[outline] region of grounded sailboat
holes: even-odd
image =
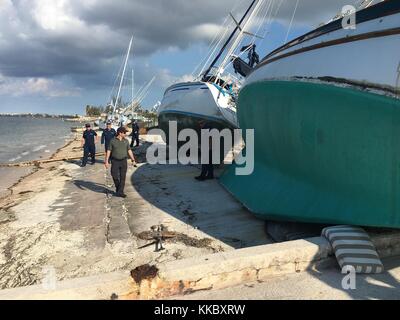
[[[344,224],[396,228],[400,227],[400,0],[390,0],[375,4],[356,13],[356,29],[343,29],[342,19],[335,20],[286,44],[267,55],[247,79],[239,95],[238,106],[238,116],[241,129],[255,129],[255,172],[248,176],[235,176],[234,165],[229,169],[221,180],[224,186],[255,214],[264,219],[333,224]]]
[[[130,104],[123,105],[121,100],[122,90],[124,85],[125,75],[133,41],[133,36],[130,40],[127,52],[124,61],[123,65],[122,72],[119,82],[118,90],[116,95],[108,106],[109,112],[106,117],[106,119],[97,123],[101,130],[105,128],[107,122],[111,122],[113,127],[116,128],[129,125],[135,118],[138,118],[137,112],[141,111],[140,106],[142,102],[148,94],[153,83],[156,77],[154,77],[134,94],[134,72],[132,69],[132,98]]]
[[[257,0],[253,0],[251,4],[240,21],[236,22],[236,27],[206,71],[199,76],[200,80],[175,84],[166,89],[164,96],[158,109],[158,120],[159,126],[166,134],[168,144],[169,121],[176,121],[178,125],[178,131],[188,128],[199,130],[199,120],[205,120],[213,127],[221,130],[225,128],[233,129],[238,127],[236,113],[236,98],[238,89],[240,85],[240,80],[231,74],[227,74],[225,70],[228,65],[232,63],[239,74],[245,77],[252,67],[238,57],[234,57],[233,54],[245,34],[249,34],[245,30],[250,24],[255,15],[260,11],[263,1]],[[222,58],[226,50],[224,59],[217,70],[214,68],[217,62]],[[244,50],[244,54],[255,47],[254,46],[249,46]]]

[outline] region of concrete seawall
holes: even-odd
[[[170,262],[158,265],[155,269],[148,266],[132,272],[136,281],[126,273],[120,272],[78,279],[64,281],[57,284],[56,290],[46,290],[40,285],[0,291],[0,299],[134,299],[159,299],[188,294],[199,291],[220,289],[256,281],[261,282],[270,278],[290,274],[303,272],[310,269],[322,270],[327,267],[336,265],[331,246],[323,237],[317,237],[308,239],[236,250],[228,252]],[[372,239],[382,258],[393,256],[400,254],[400,233],[393,233],[373,235]]]

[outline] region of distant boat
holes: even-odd
[[[236,22],[237,26],[228,38],[218,54],[204,73],[199,76],[200,80],[178,83],[173,85],[166,89],[164,96],[158,109],[158,125],[166,134],[168,144],[169,126],[170,121],[176,121],[178,126],[178,131],[188,128],[199,130],[199,121],[203,120],[213,127],[221,130],[226,128],[230,129],[234,129],[238,127],[236,112],[236,102],[237,92],[240,86],[240,80],[231,74],[226,74],[225,69],[227,65],[232,63],[238,73],[245,77],[251,68],[249,65],[240,58],[233,55],[245,34],[250,34],[244,30],[251,24],[264,1],[260,0],[253,0],[240,21]],[[215,65],[222,58],[224,58],[219,67],[215,70]],[[245,50],[252,50],[255,46],[248,46]]]
[[[122,89],[124,84],[126,70],[132,46],[133,42],[133,37],[131,37],[126,55],[124,61],[122,71],[116,96],[107,106],[107,110],[112,110],[107,113],[105,120],[101,118],[95,121],[95,125],[99,127],[102,131],[106,126],[106,122],[111,122],[113,128],[116,129],[119,127],[129,125],[131,122],[137,115],[137,111],[140,111],[140,105],[143,100],[149,92],[150,88],[156,78],[154,77],[139,90],[135,96],[134,91],[134,86],[133,69],[132,72],[132,99],[130,103],[124,106],[121,102]]]
[[[235,176],[233,165],[221,180],[224,186],[246,206],[258,216],[265,219],[334,224],[345,224],[380,227],[400,228],[400,17],[400,0],[388,0],[356,12],[356,29],[344,29],[340,18],[299,37],[268,54],[249,76],[239,94],[238,107],[238,116],[241,129],[255,129],[255,172],[248,176]]]

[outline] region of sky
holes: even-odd
[[[194,70],[207,55],[210,43],[222,29],[226,20],[233,30],[233,22],[226,19],[230,11],[238,20],[249,5],[251,0],[60,0],[0,0],[0,113],[22,113],[83,114],[86,105],[107,105],[115,91],[114,84],[120,71],[131,36],[135,37],[129,61],[122,96],[124,101],[129,101],[132,92],[131,70],[134,69],[134,91],[139,89],[154,76],[157,76],[149,94],[143,102],[144,108],[150,108],[161,99],[166,88],[176,82],[188,80]],[[344,5],[354,4],[355,0],[265,0],[264,9],[270,8],[266,17],[263,10],[253,23],[250,31],[258,31],[258,35],[266,35],[257,47],[260,58],[283,44],[286,38],[291,39],[311,30],[336,15]]]

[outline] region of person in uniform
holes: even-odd
[[[127,162],[128,156],[134,164],[136,161],[132,151],[130,148],[129,142],[126,138],[127,131],[125,127],[120,127],[117,131],[117,136],[111,140],[106,156],[105,161],[105,166],[108,170],[109,166],[109,160],[111,157],[111,174],[113,178],[116,189],[116,196],[120,197],[125,198],[124,190],[127,170]]]
[[[107,154],[107,151],[113,138],[115,138],[116,134],[116,133],[115,129],[112,128],[112,124],[111,121],[108,121],[106,125],[106,128],[103,132],[101,138],[101,144],[105,146],[105,151]]]
[[[139,133],[140,129],[138,124],[136,120],[135,120],[132,125],[132,131],[131,136],[132,138],[130,147],[132,148],[134,146],[134,142],[136,142],[136,147],[140,146],[139,145]]]
[[[89,155],[90,155],[92,160],[91,165],[95,164],[95,159],[96,149],[95,145],[98,141],[97,133],[93,130],[91,128],[91,124],[87,124],[85,125],[86,129],[83,134],[81,144],[81,148],[85,149],[84,150],[84,154],[81,167],[85,167],[87,163]]]
[[[210,180],[214,179],[214,166],[212,162],[212,140],[210,136],[209,145],[209,163],[207,164],[203,164],[202,162],[201,169],[201,175],[194,178],[199,181]],[[203,130],[210,130],[213,128],[205,121],[200,119],[199,123],[200,131]]]

